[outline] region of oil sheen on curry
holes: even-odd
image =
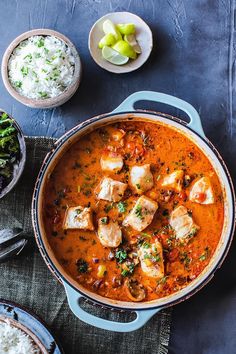
[[[196,145],[182,133],[160,123],[126,121],[121,123],[112,124],[96,130],[83,137],[65,153],[49,178],[45,189],[44,221],[49,242],[58,260],[64,269],[68,273],[80,284],[91,291],[108,298],[124,301],[148,301],[167,296],[185,287],[203,271],[215,251],[221,235],[224,218],[224,205],[222,189],[217,175],[208,159]]]

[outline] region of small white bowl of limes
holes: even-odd
[[[110,13],[102,17],[93,26],[89,35],[89,48],[91,55],[96,63],[104,69],[116,73],[125,73],[136,70],[146,62],[152,50],[153,44],[152,33],[148,25],[138,16],[128,12],[116,12],[114,13]]]

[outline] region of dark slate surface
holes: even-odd
[[[118,0],[17,0],[13,1],[0,0],[1,19],[0,24],[0,56],[8,45],[17,35],[27,30],[40,27],[51,28],[62,32],[72,40],[78,49],[83,63],[83,81],[77,93],[67,104],[52,110],[36,110],[25,107],[11,98],[0,81],[0,106],[13,115],[20,123],[27,135],[45,135],[58,137],[79,122],[97,114],[110,111],[133,91],[150,89],[175,95],[192,103],[200,113],[206,134],[219,149],[225,159],[234,178],[236,177],[235,156],[236,144],[234,137],[236,131],[235,116],[236,111],[235,92],[235,30],[234,17],[236,4],[235,0],[151,0],[147,1],[135,0],[122,1]],[[191,299],[174,308],[170,353],[214,354],[235,353],[236,337],[236,256],[235,258],[236,246],[234,242],[229,255],[223,266],[216,274],[213,281]],[[150,59],[141,69],[136,72],[119,76],[104,71],[93,62],[89,54],[87,43],[89,29],[98,18],[108,12],[125,10],[133,12],[141,16],[151,27],[154,37],[154,49]],[[181,114],[165,107],[147,103],[139,107],[160,109],[168,113]]]

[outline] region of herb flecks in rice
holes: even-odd
[[[13,51],[8,63],[8,72],[10,83],[17,92],[23,96],[34,99],[43,99],[55,97],[59,95],[72,83],[74,74],[75,60],[70,48],[61,40],[53,36],[32,36],[26,40],[22,41]]]

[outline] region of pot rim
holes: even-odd
[[[77,292],[93,303],[97,304],[105,308],[120,310],[135,311],[144,311],[150,309],[162,309],[179,303],[189,298],[203,288],[213,277],[216,270],[220,268],[229,250],[234,235],[235,227],[235,194],[232,179],[225,163],[215,146],[206,138],[202,136],[188,125],[188,123],[181,119],[165,113],[148,110],[139,109],[134,111],[111,112],[95,116],[77,125],[64,134],[55,144],[55,149],[52,149],[45,158],[38,175],[35,186],[32,203],[32,219],[35,237],[41,254],[48,267],[56,278],[61,282],[65,282]],[[209,268],[209,272],[200,283],[196,285],[193,289],[173,300],[168,301],[163,304],[155,304],[150,302],[151,305],[143,308],[137,307],[131,302],[132,306],[129,307],[115,303],[111,304],[106,303],[94,298],[76,287],[69,281],[65,275],[60,272],[54,264],[49,255],[46,247],[42,239],[38,219],[38,197],[39,197],[42,180],[56,152],[75,134],[83,128],[88,126],[104,118],[122,115],[136,115],[138,114],[149,114],[156,117],[162,117],[175,122],[179,123],[179,129],[182,125],[189,130],[206,144],[214,155],[225,173],[232,198],[232,205],[229,206],[232,208],[232,217],[231,224],[228,231],[228,238],[224,246],[224,250],[221,256],[216,263]],[[148,304],[148,302],[143,302],[143,304]],[[159,300],[165,299],[165,296]],[[108,298],[104,297],[104,299],[109,300]],[[200,275],[196,278],[197,280]]]

